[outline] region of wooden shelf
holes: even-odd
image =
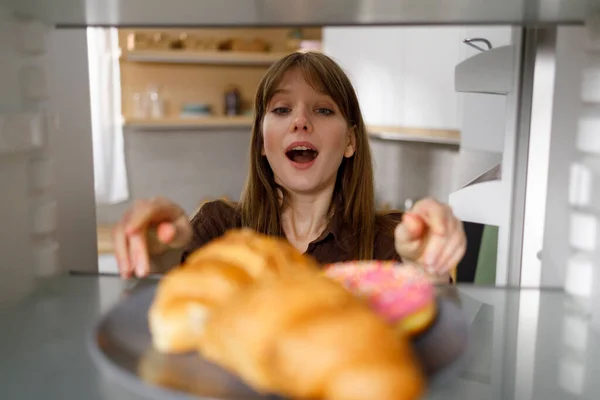
[[[253,117],[247,116],[231,117],[173,118],[135,120],[125,120],[124,127],[137,129],[154,130],[197,129],[199,130],[214,128],[245,128],[250,129],[254,121]],[[431,143],[435,144],[460,145],[460,132],[453,130],[444,130],[404,127],[374,126],[367,126],[368,132],[371,137],[383,140],[413,142]]]
[[[151,63],[167,63],[190,64],[250,65],[267,66],[289,54],[285,52],[244,52],[222,51],[199,51],[177,50],[135,50],[125,52],[122,57],[129,61]]]
[[[367,128],[370,136],[381,140],[419,142],[427,143],[453,145],[460,146],[460,132],[456,130],[428,129],[408,127],[386,126],[368,125]]]
[[[97,226],[97,246],[99,255],[106,254],[113,254],[114,250],[112,238],[112,230],[114,226],[111,224],[102,224]]]
[[[253,123],[253,117],[245,116],[228,117],[223,116],[221,117],[178,118],[178,117],[159,119],[125,120],[123,126],[129,128],[152,130],[196,129],[219,128],[251,128]]]

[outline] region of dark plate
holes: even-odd
[[[163,355],[153,349],[147,321],[147,314],[156,290],[156,281],[148,286],[135,290],[105,315],[98,324],[90,337],[89,346],[92,357],[103,375],[109,382],[117,384],[128,391],[149,399],[206,399],[226,400],[242,399],[251,400],[278,399],[274,396],[268,397],[259,395],[238,378],[215,365],[204,360],[196,354],[176,355]],[[453,379],[461,370],[462,360],[467,344],[468,324],[458,305],[450,298],[438,297],[439,314],[430,329],[414,339],[414,346],[430,379],[429,389],[431,394],[437,392],[447,380]]]

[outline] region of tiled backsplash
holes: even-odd
[[[450,146],[411,142],[396,142],[371,140],[374,165],[376,188],[376,199],[378,204],[386,203],[395,208],[402,208],[406,199],[416,200],[423,197],[432,196],[442,201],[446,201],[450,192],[455,189],[455,172],[459,149],[455,146]]]
[[[247,173],[249,134],[247,130],[166,131],[158,130],[146,131],[125,129],[124,134],[126,161],[130,195],[130,201],[113,205],[97,205],[97,221],[102,224],[109,224],[117,221],[133,200],[147,197],[164,196],[178,203],[190,214],[194,212],[202,201],[226,196],[232,199],[239,199]]]

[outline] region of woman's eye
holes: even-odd
[[[333,114],[334,113],[331,109],[325,108],[318,108],[316,111],[320,114],[325,115],[323,116],[328,116]]]
[[[278,107],[272,110],[273,113],[282,115],[290,112],[291,111],[289,108],[283,107]]]

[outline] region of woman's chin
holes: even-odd
[[[303,194],[307,195],[309,194],[318,193],[319,189],[318,185],[309,183],[303,184],[299,184],[297,181],[294,185],[290,185],[286,188],[291,192],[297,194]]]
[[[286,190],[292,193],[297,194],[305,194],[305,195],[317,193],[321,191],[323,185],[319,182],[312,179],[308,179],[308,177],[292,177],[291,179],[287,179],[280,183]]]

